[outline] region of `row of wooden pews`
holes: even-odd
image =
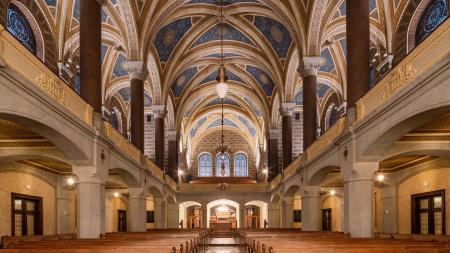
[[[34,252],[39,253],[43,252],[56,253],[154,253],[195,253],[200,252],[199,247],[207,243],[210,231],[206,230],[172,229],[166,230],[154,230],[146,232],[114,233],[109,233],[102,235],[100,239],[78,239],[73,235],[45,236],[32,236],[14,237],[8,236],[2,238],[3,249],[0,250],[0,253],[30,253]]]
[[[333,232],[302,232],[297,229],[260,229],[256,230],[242,229],[235,232],[240,245],[245,245],[246,252],[251,253],[300,253],[304,252],[313,253],[420,253],[450,253],[450,237],[440,236],[441,237],[413,236],[409,237],[390,235],[380,235],[376,238],[372,239],[362,239],[350,238],[348,234]]]

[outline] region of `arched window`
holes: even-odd
[[[30,24],[23,13],[13,4],[9,4],[7,12],[7,30],[23,44],[27,48],[35,55],[37,50],[36,43],[36,39]]]
[[[229,177],[230,175],[230,157],[226,154],[218,154],[216,158],[216,176],[219,177]],[[224,170],[222,170],[222,165],[224,166]]]
[[[449,14],[447,3],[447,0],[432,0],[425,9],[422,14],[419,20],[416,31],[415,37],[416,45],[423,41],[428,35],[432,32],[442,23],[448,18]]]
[[[237,177],[247,177],[248,175],[247,157],[245,154],[241,153],[237,153],[234,157],[234,176]]]
[[[117,117],[116,113],[114,109],[111,113],[110,117],[112,126],[117,130],[120,131],[119,127],[119,123],[118,116]]]
[[[211,177],[213,176],[212,167],[212,158],[210,154],[205,153],[201,155],[200,155],[198,163],[198,176],[201,177]]]

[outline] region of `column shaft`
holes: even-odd
[[[78,238],[88,239],[99,238],[100,234],[104,233],[105,227],[105,188],[104,184],[98,182],[92,181],[87,181],[83,182],[79,181],[77,187],[78,194],[77,205],[77,216]]]
[[[87,103],[93,107],[94,112],[101,113],[101,108],[102,104],[101,100],[102,96],[101,91],[101,6],[97,0],[84,0],[80,2],[80,74],[81,96]]]
[[[282,134],[283,154],[283,164],[282,162],[283,168],[285,168],[292,163],[292,114],[290,115],[284,115],[282,118]]]
[[[370,51],[370,39],[369,16],[369,0],[348,0],[346,5],[347,11],[347,87],[347,108],[352,108],[358,100],[366,94],[369,88]]]
[[[157,166],[164,170],[164,135],[165,137],[164,130],[164,118],[160,117],[155,117],[155,161]]]
[[[207,220],[207,206],[206,204],[202,204],[202,225],[201,223],[202,228],[206,228],[208,227]]]
[[[165,228],[165,204],[162,199],[163,198],[154,198],[154,220],[155,228],[159,229],[164,228]]]
[[[285,198],[283,201],[282,207],[283,211],[282,220],[283,218],[283,228],[292,228],[294,219],[293,218],[293,209],[294,211],[293,204],[293,198]]]
[[[317,132],[317,75],[308,75],[303,78],[303,124],[304,122],[303,129],[303,149],[304,151],[316,140]]]
[[[318,195],[306,195],[308,196],[303,196],[301,197],[302,209],[302,231],[319,231],[321,230],[320,225],[320,213],[321,207],[320,202],[321,204],[320,196]]]
[[[369,238],[373,236],[374,215],[373,204],[373,181],[370,177],[366,179],[354,179],[345,183],[344,186],[344,196],[345,204],[344,209],[345,215],[344,217],[345,227],[344,231],[350,233],[351,237],[360,238]]]
[[[179,177],[178,176],[178,146],[177,135],[176,131],[169,131],[168,136],[169,140],[168,141],[168,172],[171,177],[176,181],[178,182]]]
[[[268,140],[268,180],[269,182],[278,175],[279,171],[278,164],[278,139],[274,136],[270,136]],[[277,129],[273,129],[275,130],[270,130],[271,132],[278,131]]]
[[[145,197],[137,196],[130,196],[128,202],[128,214],[127,218],[128,222],[127,226],[129,232],[145,232],[146,230],[146,199]]]
[[[131,118],[130,116],[131,122],[131,141],[135,146],[137,148],[142,152],[144,152],[144,81],[137,79],[131,79]]]

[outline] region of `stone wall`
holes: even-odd
[[[224,131],[225,139],[225,145],[231,148],[230,161],[230,175],[233,176],[234,171],[233,160],[234,154],[239,152],[243,152],[247,155],[248,159],[248,176],[251,178],[256,178],[255,155],[254,157],[253,149],[243,136],[233,131],[226,130]],[[211,153],[213,160],[213,176],[216,173],[215,166],[216,161],[215,156],[217,155],[215,151],[221,142],[221,131],[215,131],[203,137],[199,142],[199,144],[194,151],[192,157],[193,161],[191,171],[193,178],[197,178],[198,174],[198,158],[201,153],[206,152]]]

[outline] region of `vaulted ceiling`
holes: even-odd
[[[327,62],[320,68],[318,78],[318,95],[319,121],[331,106],[340,107],[345,102],[346,78],[345,0],[223,0],[225,23],[224,27],[225,35],[224,49],[225,53],[225,63],[229,77],[230,93],[225,101],[226,127],[242,130],[242,135],[257,146],[265,139],[269,129],[277,128],[279,123],[279,107],[282,102],[294,102],[300,111],[302,106],[302,81],[297,71],[299,59],[304,56],[322,56]],[[168,110],[167,129],[179,131],[184,144],[198,140],[198,132],[213,131],[219,127],[217,120],[220,116],[220,102],[215,94],[215,79],[220,57],[220,0],[107,0],[102,10],[102,42],[103,100],[107,110],[118,110],[123,116],[122,126],[126,127],[130,96],[129,77],[124,65],[126,61],[145,61],[149,74],[145,84],[145,111],[151,113],[151,105],[166,105]],[[64,64],[78,55],[79,35],[79,0],[38,0],[39,5],[49,24],[57,45],[57,61]],[[383,52],[393,53],[393,38],[403,13],[411,0],[370,0],[371,42],[373,47]]]

